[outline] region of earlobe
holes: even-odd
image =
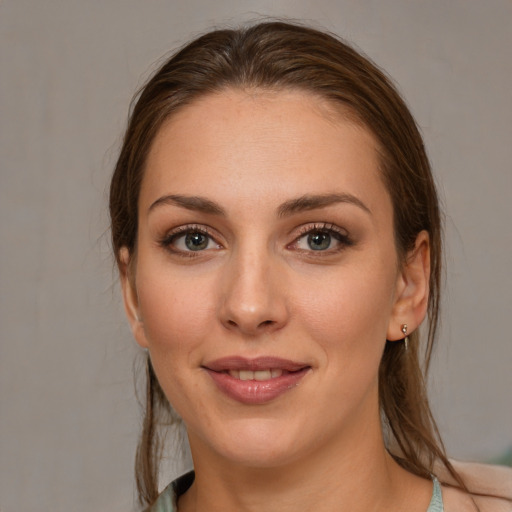
[[[134,268],[128,248],[124,247],[120,250],[119,256],[120,266],[119,268],[123,299],[125,311],[133,334],[138,344],[144,348],[148,348],[148,346],[145,334],[143,321],[140,313],[139,304],[135,281]]]
[[[430,271],[430,249],[429,236],[426,231],[422,231],[417,235],[415,246],[408,254],[399,273],[396,286],[395,297],[392,313],[388,327],[387,338],[390,342],[405,338],[401,326],[407,325],[409,334],[415,331],[426,316],[428,304]]]

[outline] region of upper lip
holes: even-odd
[[[252,371],[272,369],[280,369],[288,371],[297,371],[310,366],[309,364],[285,359],[277,357],[267,356],[252,358],[247,358],[239,356],[228,356],[207,363],[202,366],[208,369],[218,372],[233,370],[248,370]]]

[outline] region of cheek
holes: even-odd
[[[167,353],[166,364],[172,365],[183,364],[183,357],[193,357],[194,351],[210,328],[215,302],[211,296],[210,288],[203,278],[199,283],[194,277],[179,279],[163,271],[144,275],[142,272],[137,286],[140,310],[144,323],[144,330],[150,350],[155,355]]]
[[[316,289],[314,293],[301,293],[300,310],[298,317],[311,335],[323,349],[328,364],[362,366],[371,357],[378,363],[385,343],[387,328],[392,308],[394,280],[389,271],[380,271],[378,266],[373,268],[373,272],[368,272],[368,267],[353,270],[349,273],[341,270],[323,281],[324,285]]]
[[[199,289],[193,279],[179,279],[161,272],[157,272],[147,276],[141,274],[138,292],[140,309],[144,324],[144,330],[156,376],[167,398],[175,410],[187,423],[195,418],[194,410],[207,409],[206,399],[198,389],[198,366],[201,361],[203,342],[211,330],[212,314],[212,305],[216,302],[211,299],[209,288],[203,280]]]

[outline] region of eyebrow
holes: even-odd
[[[289,216],[295,213],[317,209],[341,203],[347,203],[358,207],[370,214],[373,212],[358,198],[351,194],[344,193],[342,194],[310,195],[305,195],[298,198],[287,201],[278,207],[278,217],[284,217]]]
[[[336,204],[342,203],[355,205],[371,215],[371,210],[358,198],[351,194],[344,193],[342,194],[304,195],[298,198],[287,201],[282,204],[278,207],[277,212],[279,217],[286,217],[295,213],[323,208]],[[162,205],[171,205],[181,207],[190,210],[210,214],[222,216],[226,216],[225,210],[218,204],[206,198],[198,196],[172,195],[167,195],[161,197],[152,203],[148,210],[151,211],[155,208]]]
[[[198,196],[170,195],[161,197],[152,203],[148,210],[151,211],[155,208],[161,205],[172,205],[184,208],[189,210],[198,211],[204,213],[225,216],[225,210],[214,202],[208,199]]]

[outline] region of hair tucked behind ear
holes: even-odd
[[[436,189],[421,136],[413,118],[404,102],[384,73],[366,58],[336,37],[302,26],[274,22],[260,24],[239,30],[222,30],[211,32],[193,41],[170,58],[143,87],[134,104],[122,148],[111,183],[110,200],[113,248],[119,264],[120,248],[127,247],[131,255],[136,255],[138,200],[147,155],[156,134],[166,119],[201,96],[228,89],[302,90],[324,98],[359,122],[372,132],[377,142],[382,178],[393,202],[396,249],[401,262],[414,245],[417,236],[423,229],[429,233],[431,266],[427,338],[420,341],[417,331],[411,337],[410,350],[405,352],[401,343],[387,343],[380,369],[379,382],[380,408],[391,437],[389,446],[398,446],[397,460],[411,472],[425,477],[432,473],[434,462],[442,463],[461,487],[466,488],[448,460],[428,404],[425,378],[434,344],[438,320],[441,272],[441,222]],[[156,425],[158,416],[169,407],[148,361],[148,393],[143,431],[137,454],[137,481],[141,503],[153,503],[158,491],[158,454],[161,444]]]

